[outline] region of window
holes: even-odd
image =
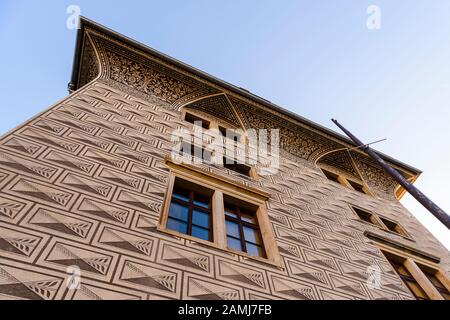
[[[224,137],[228,137],[236,142],[242,141],[241,140],[241,135],[233,130],[231,129],[226,128],[221,126],[219,126],[219,130]]]
[[[239,204],[236,199],[232,199],[231,197],[225,197],[225,213],[226,225],[227,245],[229,249],[231,249],[247,253],[254,256],[266,257],[261,234],[258,224],[256,214],[256,209],[251,207],[247,204]]]
[[[339,177],[338,175],[324,169],[321,169],[325,176],[330,180],[338,183],[341,184],[340,180],[339,182]]]
[[[208,150],[206,150],[202,147],[194,144],[190,142],[187,142],[183,141],[180,145],[179,156],[191,159],[192,157],[196,157],[205,161],[206,162],[210,162],[212,157],[212,152]]]
[[[358,215],[359,219],[377,226],[385,231],[390,231],[407,238],[411,239],[405,229],[398,223],[383,217],[381,217],[375,214],[356,207],[351,207],[357,215]]]
[[[210,122],[201,118],[190,113],[186,113],[185,116],[184,120],[193,124],[195,124],[195,122],[201,122],[201,125],[203,129],[209,129],[210,125]]]
[[[395,222],[382,217],[379,217],[382,222],[387,228],[389,230],[392,232],[399,234],[403,236],[407,236],[406,232],[403,229],[399,224]]]
[[[366,211],[359,208],[353,207],[353,209],[360,219],[364,221],[375,225],[380,226],[376,219],[376,217],[371,213]]]
[[[176,164],[167,159],[166,163],[171,171],[168,190],[163,204],[161,217],[157,227],[159,231],[167,233],[235,254],[239,254],[247,258],[258,259],[270,264],[281,265],[281,259],[265,205],[270,195],[263,191],[250,186],[246,186],[226,177],[191,166],[183,164]]]
[[[172,199],[170,205],[166,228],[195,237],[205,240],[210,241],[212,240],[212,230],[211,199],[212,191],[182,180],[176,179],[172,194]]]
[[[351,185],[353,189],[361,193],[362,193],[366,194],[364,186],[356,182],[349,180],[348,181],[350,185]]]
[[[422,265],[418,265],[420,269],[428,279],[435,288],[442,296],[445,300],[450,300],[450,293],[438,276],[439,272],[428,267]]]
[[[367,187],[360,183],[349,179],[343,176],[325,169],[324,168],[320,168],[321,170],[328,180],[336,182],[352,190],[354,190],[367,195],[371,195],[370,192]]]
[[[429,300],[430,298],[405,266],[404,263],[405,259],[391,254],[386,252],[382,251],[385,256],[393,268],[405,284],[409,289],[416,299],[421,300]]]
[[[224,157],[223,159],[223,163],[224,167],[230,170],[234,171],[243,175],[250,176],[250,172],[251,168],[248,166],[244,164],[239,163],[235,160],[232,160],[228,158]]]

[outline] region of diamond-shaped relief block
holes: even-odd
[[[27,199],[30,201],[36,202],[60,208],[69,208],[75,199],[74,194],[67,191],[65,189],[57,188],[52,185],[46,184],[29,179],[18,177],[11,182],[3,191],[11,195]]]
[[[95,196],[103,199],[108,200],[114,191],[115,187],[101,182],[97,179],[86,178],[86,177],[73,173],[67,172],[67,174],[61,178],[59,184],[69,189],[79,192],[83,194],[87,194]]]
[[[29,209],[32,203],[14,198],[11,198],[6,195],[2,195],[0,198],[0,220],[5,221],[10,223],[14,223],[22,217]]]
[[[150,293],[158,294],[167,297],[179,299],[181,294],[181,272],[175,269],[164,267],[160,265],[142,260],[135,259],[126,257],[122,257],[119,263],[118,271],[116,272],[114,282],[123,286]]]
[[[42,156],[43,159],[56,165],[64,168],[70,170],[78,172],[83,174],[90,175],[93,173],[98,166],[96,163],[77,157],[59,151],[51,150],[49,152]]]
[[[95,246],[104,248],[119,253],[138,257],[150,261],[154,260],[158,239],[150,236],[136,233],[127,229],[122,229],[117,227],[109,226],[102,224],[100,228],[97,232],[96,236],[93,242]]]
[[[213,256],[205,252],[195,251],[182,246],[171,243],[165,241],[161,241],[157,261],[159,263],[183,270],[188,270],[195,273],[200,273],[198,274],[213,276],[214,272],[213,268],[212,263]]]
[[[301,282],[293,279],[269,273],[269,279],[271,286],[273,294],[290,300],[313,300],[317,299],[317,294],[313,286],[305,282]]]
[[[25,262],[32,262],[42,250],[45,243],[49,238],[49,236],[44,234],[39,233],[16,226],[0,222],[0,256]]]
[[[62,170],[40,162],[15,155],[11,154],[0,149],[0,166],[5,169],[15,173],[27,176],[44,181],[48,182],[52,181],[54,177],[62,171]]]
[[[14,136],[10,136],[10,137],[6,139],[1,143],[3,147],[5,147],[14,152],[18,152],[25,155],[30,156],[36,156],[39,152],[41,150],[45,147],[34,142]]]
[[[39,129],[29,128],[25,128],[20,134],[20,135],[31,139],[40,143],[66,151],[71,153],[76,154],[82,146],[81,145],[66,139],[63,139],[59,137]]]
[[[239,300],[243,299],[243,292],[242,288],[230,286],[229,284],[209,278],[191,275],[187,275],[184,279],[183,288],[183,294],[182,299],[185,300]]]
[[[97,175],[100,178],[104,180],[119,186],[137,191],[141,191],[144,183],[143,179],[139,177],[123,173],[112,169],[106,168],[102,168]]]
[[[73,212],[84,216],[105,222],[111,224],[122,226],[129,226],[132,216],[132,210],[119,205],[119,206],[114,205],[109,202],[106,202],[86,196],[81,196],[74,206]]]
[[[101,149],[105,151],[109,151],[113,145],[113,143],[103,140],[105,139],[100,139],[89,134],[80,132],[79,131],[71,130],[66,136],[69,138],[76,140],[86,145]]]
[[[21,225],[34,230],[40,231],[44,233],[70,239],[78,242],[87,243],[91,240],[96,227],[98,225],[98,221],[86,218],[69,212],[37,205],[33,209],[21,222]]]
[[[62,272],[67,272],[67,267],[76,266],[82,271],[82,277],[90,278],[104,281],[108,281],[111,279],[114,268],[117,262],[118,254],[96,248],[65,240],[53,238],[47,246],[42,254],[39,258],[36,264],[40,266],[58,270]]]
[[[269,292],[267,281],[267,277],[265,273],[259,270],[252,268],[247,265],[242,265],[220,259],[217,259],[216,262],[217,278],[227,282],[234,283],[234,284],[252,288],[258,290],[262,292]]]
[[[3,260],[0,260],[0,300],[56,300],[62,298],[61,292],[64,287],[64,278],[54,275],[49,275],[49,270],[42,270],[28,265],[24,265]]]

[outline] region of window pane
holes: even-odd
[[[177,203],[173,202],[172,202],[169,209],[169,216],[174,218],[179,219],[183,221],[188,221],[188,208]]]
[[[193,210],[193,212],[192,223],[195,225],[207,228],[209,228],[209,214],[205,213],[195,210]]]
[[[235,223],[230,221],[226,221],[226,229],[227,235],[229,235],[238,238],[238,239],[241,238],[239,231],[239,229],[238,224]]]
[[[257,224],[256,223],[255,215],[251,214],[243,213],[241,211],[241,217],[242,221],[248,222],[253,224]]]
[[[194,203],[195,205],[200,206],[205,208],[209,208],[210,201],[210,197],[206,196],[201,194],[195,193],[194,198]]]
[[[244,226],[243,228],[245,240],[252,243],[257,244],[261,244],[261,239],[259,235],[259,231],[254,229],[250,228]]]
[[[191,235],[198,238],[205,240],[209,240],[209,231],[206,229],[194,226],[192,226],[192,231]]]
[[[189,191],[178,187],[174,187],[173,194],[172,196],[175,198],[188,202],[189,200]]]
[[[187,232],[187,224],[183,222],[169,218],[168,217],[167,225],[167,229],[173,230],[182,233],[186,234]]]
[[[239,251],[243,251],[242,246],[240,240],[236,239],[233,238],[228,236],[227,239],[227,245],[229,249],[234,249]]]
[[[264,251],[261,246],[259,246],[246,242],[246,245],[247,253],[250,255],[264,257],[265,255]]]
[[[225,212],[226,216],[232,217],[237,219],[238,218],[237,214],[234,213],[229,211],[227,211]]]

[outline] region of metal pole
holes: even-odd
[[[450,216],[427,197],[418,189],[396,170],[389,165],[375,152],[367,145],[362,142],[350,132],[346,129],[334,119],[331,119],[350,139],[374,160],[406,190],[418,201],[431,213],[449,229],[450,229]]]

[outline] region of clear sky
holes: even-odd
[[[335,117],[366,142],[385,138],[389,140],[377,145],[377,149],[424,171],[416,185],[446,211],[450,212],[450,89],[450,1],[446,0],[316,0],[270,1],[256,0],[224,1],[210,0],[118,1],[44,0],[38,1],[0,0],[0,135],[67,95],[67,84],[70,78],[76,33],[66,27],[68,5],[79,5],[82,15],[224,80],[245,88],[287,109],[335,130],[330,118]],[[409,195],[401,202],[445,245],[450,249],[450,232]],[[377,5],[381,10],[381,30],[369,30],[366,26],[368,5]]]

